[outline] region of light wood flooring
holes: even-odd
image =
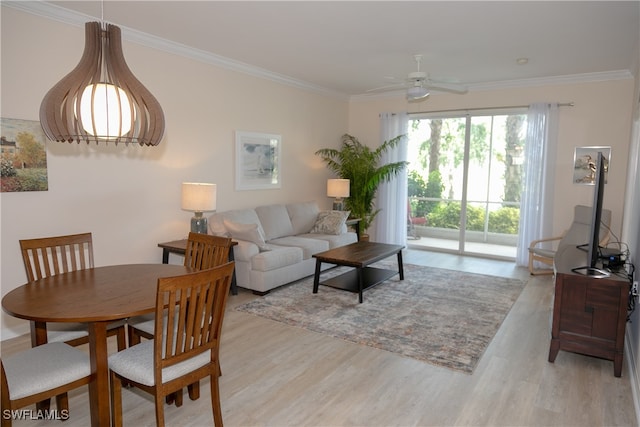
[[[550,318],[553,286],[551,276],[531,277],[525,269],[516,267],[513,263],[413,250],[405,252],[404,262],[484,274],[527,279],[528,283],[471,376],[384,351],[350,343],[232,310],[235,306],[258,297],[241,289],[239,296],[231,296],[224,324],[221,357],[222,376],[220,382],[224,423],[228,426],[628,426],[637,425],[626,361],[621,378],[614,377],[612,362],[561,351],[553,365],[547,361],[550,335]],[[200,400],[190,401],[186,395],[182,408],[166,407],[165,418],[168,426],[204,426],[213,424],[207,381],[203,381]],[[148,395],[127,388],[123,392],[125,426],[155,426],[154,405]],[[86,387],[70,395],[71,419],[61,425],[59,421],[18,421],[13,426],[89,426],[89,420]],[[28,346],[28,336],[2,342],[2,354],[6,355]],[[459,286],[473,286],[469,282]]]

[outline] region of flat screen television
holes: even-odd
[[[579,245],[578,248],[583,248],[586,246],[587,254],[587,265],[572,269],[572,271],[578,273],[594,277],[607,277],[611,274],[606,270],[597,267],[600,256],[600,249],[599,245],[600,237],[600,232],[605,182],[605,159],[602,152],[598,152],[595,165],[594,178],[595,182],[593,206],[590,231],[587,245]]]

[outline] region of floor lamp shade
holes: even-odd
[[[79,64],[68,74],[48,91],[40,105],[40,119],[43,130],[50,140],[61,142],[108,142],[154,146],[159,144],[164,134],[164,114],[158,101],[133,74],[126,64],[122,48],[120,28],[114,25],[107,24],[105,29],[99,22],[87,22],[85,26],[85,48]]]
[[[350,179],[329,179],[327,182],[327,197],[335,197],[333,204],[333,210],[344,210],[344,206],[343,197],[349,197],[350,193]]]
[[[207,219],[203,216],[203,212],[208,211],[216,211],[217,188],[216,184],[204,183],[182,183],[181,209],[194,212],[194,216],[191,220],[191,231],[198,233],[207,234]]]

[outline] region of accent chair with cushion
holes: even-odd
[[[531,275],[553,274],[553,268],[537,268],[536,261],[553,267],[554,258],[558,248],[567,245],[575,245],[588,244],[591,225],[592,208],[588,206],[576,205],[574,208],[574,216],[573,221],[568,229],[560,236],[545,238],[532,241],[529,247],[529,260],[528,267]],[[607,209],[603,209],[601,222],[605,226],[600,228],[600,245],[605,246],[608,242],[610,234],[609,228],[611,223],[611,211]]]

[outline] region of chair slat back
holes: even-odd
[[[191,232],[189,235],[186,248],[184,265],[192,268],[196,270],[208,269],[214,267],[227,263],[229,259],[229,253],[231,246],[232,238],[196,233]]]
[[[81,234],[20,240],[21,251],[28,281],[32,281],[59,274],[94,267],[92,236],[90,232]]]
[[[155,342],[154,352],[156,384],[162,384],[162,369],[211,350],[211,361],[217,360],[223,318],[235,263],[230,262],[220,266],[184,275],[158,279],[158,287],[155,318]]]

